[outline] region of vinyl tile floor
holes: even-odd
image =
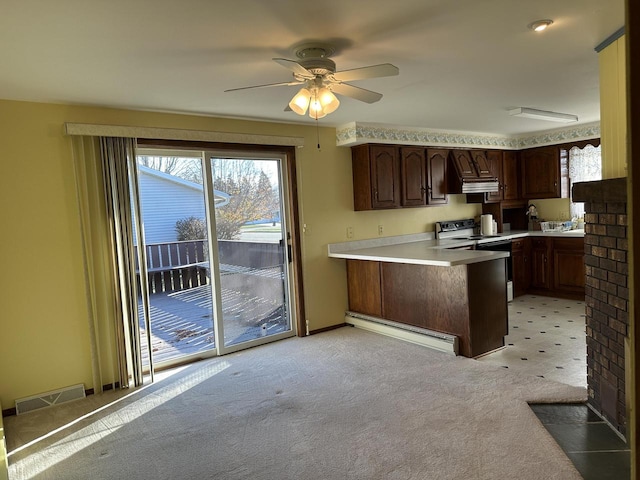
[[[531,295],[524,295],[516,298],[508,304],[509,333],[505,338],[505,347],[478,358],[478,361],[500,366],[519,373],[533,375],[576,386],[587,387],[586,364],[586,319],[584,302]],[[585,480],[622,480],[630,478],[630,451],[628,446],[616,432],[585,404],[532,404],[531,408],[551,435],[571,460]]]
[[[584,302],[532,295],[523,295],[516,298],[508,304],[508,319],[509,327],[508,334],[505,338],[505,347],[478,358],[478,361],[500,366],[519,373],[533,375],[576,386],[587,387],[586,364],[586,319]]]

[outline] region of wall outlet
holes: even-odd
[[[352,239],[354,234],[353,229],[353,227],[349,226],[351,227],[347,227],[346,234],[346,235],[348,239]]]
[[[383,229],[383,225],[378,225],[378,234],[379,236],[383,235],[384,230]]]

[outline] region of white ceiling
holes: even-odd
[[[371,105],[340,96],[341,107],[320,121],[321,125],[338,126],[352,121],[392,125],[510,135],[560,128],[562,124],[509,116],[507,111],[516,107],[529,107],[579,115],[579,124],[599,121],[598,58],[593,48],[624,25],[624,0],[323,0],[2,0],[0,19],[0,98],[44,102],[82,104],[209,115],[294,123],[314,121],[283,109],[299,87],[287,86],[224,93],[224,89],[291,80],[291,72],[271,60],[274,56],[295,59],[292,48],[307,40],[331,41],[338,49],[333,57],[338,71],[389,62],[400,68],[399,76],[356,81],[352,84],[384,94],[382,100]],[[531,21],[550,17],[555,22],[545,33],[535,33],[526,27]]]

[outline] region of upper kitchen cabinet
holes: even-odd
[[[503,151],[502,162],[502,180],[501,180],[503,200],[517,200],[521,198],[519,186],[520,184],[520,172],[519,153],[515,151]]]
[[[421,206],[426,204],[427,176],[425,149],[416,147],[402,147],[400,150],[400,162],[401,182],[402,186],[401,193],[401,206]]]
[[[352,147],[352,157],[354,196],[354,210],[388,209],[403,207],[415,207],[444,204],[448,203],[447,190],[447,166],[448,150],[436,149],[426,149],[422,147],[382,145],[362,145]]]
[[[495,178],[491,171],[485,150],[451,150],[451,159],[458,174],[461,179],[474,181],[479,180],[489,180]]]
[[[561,182],[560,157],[560,149],[556,146],[549,146],[529,149],[520,151],[522,178],[522,188],[521,197],[528,199],[557,198],[562,197]]]
[[[448,173],[448,183],[449,193],[455,193],[476,194],[477,199],[472,201],[483,201],[485,198],[485,192],[493,191],[497,191],[499,188],[497,177],[492,173],[484,150],[451,150],[449,157],[450,159],[450,170]]]
[[[400,171],[399,150],[396,146],[388,145],[361,145],[352,147],[352,161],[354,196],[354,210],[388,209],[400,207]]]
[[[427,204],[433,205],[448,204],[447,187],[447,160],[449,151],[441,149],[427,149],[426,154],[427,164],[426,162],[427,174]]]
[[[477,178],[477,172],[476,168],[473,163],[470,152],[467,150],[451,150],[451,158],[454,166],[458,174],[462,178]]]
[[[470,153],[472,161],[477,173],[478,178],[485,179],[491,179],[497,177],[492,173],[487,156],[487,152],[480,150],[471,150]]]
[[[498,150],[489,150],[486,154],[486,158],[489,170],[492,176],[498,179],[499,185],[499,190],[492,192],[486,192],[484,202],[498,202],[503,200],[504,191],[503,172],[503,152]]]

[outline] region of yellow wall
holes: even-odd
[[[529,202],[535,204],[538,212],[538,218],[542,221],[548,221],[561,220],[563,221],[570,220],[570,198],[560,198],[558,199],[544,199],[532,200]]]
[[[99,108],[6,101],[0,100],[0,200],[2,207],[0,302],[0,400],[5,409],[13,407],[15,399],[78,383],[93,389],[79,220],[70,138],[63,136],[63,122],[143,126],[304,137],[306,146],[297,150],[301,222],[307,224],[307,232],[303,237],[303,269],[307,315],[310,331],[342,323],[347,303],[345,261],[327,258],[327,243],[346,241],[347,227],[353,227],[354,240],[378,236],[378,225],[383,225],[384,236],[432,231],[437,220],[478,216],[481,206],[464,204],[464,196],[453,195],[448,206],[391,211],[353,212],[350,148],[335,146],[335,129],[320,128],[321,151],[317,149],[316,126],[303,126]],[[103,378],[106,384],[113,378]]]
[[[627,112],[626,89],[626,47],[624,35],[599,52],[600,104],[601,118],[602,169],[603,179],[627,176]]]

